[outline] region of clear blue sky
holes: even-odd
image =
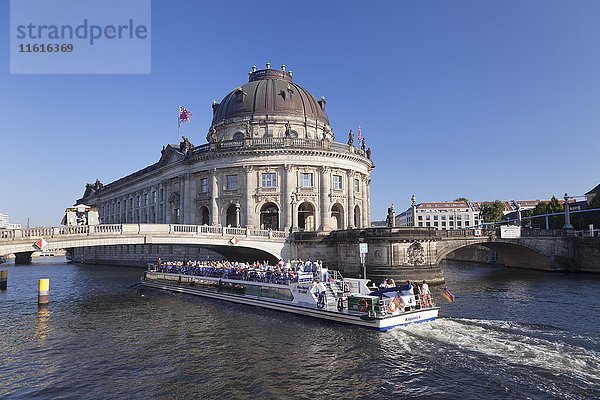
[[[343,138],[360,123],[377,166],[372,176],[372,218],[383,219],[389,203],[394,202],[398,211],[408,206],[413,192],[419,201],[441,201],[463,196],[476,200],[547,198],[554,195],[585,193],[600,182],[600,1],[368,1],[238,2],[152,1],[152,73],[148,75],[9,75],[9,1],[0,0],[0,137],[0,212],[9,213],[12,222],[25,224],[29,216],[31,225],[58,225],[64,209],[82,195],[85,183],[99,179],[105,184],[158,161],[162,145],[176,140],[175,112],[180,103],[193,111],[192,121],[182,131],[195,144],[204,143],[211,117],[211,103],[247,80],[247,72],[254,63],[261,68],[269,60],[275,68],[283,63],[294,71],[294,80],[317,96],[326,95],[329,119],[338,138]]]

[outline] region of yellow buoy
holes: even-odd
[[[6,290],[7,288],[7,278],[8,272],[7,270],[4,270],[0,271],[0,290]]]
[[[49,279],[47,278],[41,278],[43,279],[39,279],[38,294],[38,305],[47,305],[49,301],[48,299],[49,297]]]

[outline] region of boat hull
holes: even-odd
[[[234,303],[254,306],[322,319],[334,322],[359,326],[380,331],[386,331],[398,327],[435,320],[438,315],[439,307],[434,307],[409,311],[396,315],[383,318],[368,318],[364,315],[300,306],[296,304],[272,299],[267,299],[256,296],[216,292],[197,287],[162,281],[142,279],[141,284],[147,287],[188,294],[227,301]]]

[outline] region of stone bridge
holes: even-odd
[[[15,230],[0,230],[0,255],[15,254],[18,262],[27,262],[34,251],[38,250],[34,243],[43,238],[47,243],[45,250],[71,249],[109,246],[142,245],[192,245],[210,248],[229,259],[267,259],[274,260],[291,257],[288,239],[289,234],[285,232],[247,228],[235,228],[192,225],[158,224],[116,224],[112,225],[70,226],[36,228]]]
[[[384,277],[392,277],[396,279],[426,279],[433,282],[443,282],[443,272],[440,267],[441,262],[457,250],[467,248],[482,251],[480,245],[497,253],[499,264],[510,267],[516,267],[558,271],[600,271],[598,266],[585,266],[578,256],[578,247],[574,237],[568,231],[558,230],[554,231],[522,230],[522,237],[517,239],[501,239],[497,230],[451,230],[445,231],[428,228],[403,227],[399,228],[375,228],[334,231],[328,234],[320,234],[316,232],[295,233],[294,238],[295,254],[301,254],[305,258],[317,258],[325,260],[328,264],[350,276],[362,275],[363,269],[360,263],[359,243],[368,243],[368,252],[365,258],[367,277],[379,283]]]

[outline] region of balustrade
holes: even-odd
[[[43,237],[50,238],[55,238],[63,236],[91,236],[138,235],[154,234],[159,235],[163,234],[170,235],[186,234],[223,236],[228,235],[244,236],[250,238],[252,237],[262,239],[285,239],[289,236],[287,232],[248,228],[237,228],[216,226],[200,225],[186,225],[136,224],[108,224],[104,225],[80,226],[69,226],[34,228],[17,230],[0,230],[0,241],[13,241],[22,239],[39,238]]]
[[[274,137],[263,137],[261,138],[246,138],[242,141],[234,140],[226,140],[210,144],[206,144],[198,146],[194,149],[194,153],[199,154],[209,152],[213,149],[225,151],[246,148],[280,148],[285,147],[314,149],[323,149],[332,150],[343,153],[348,153],[357,154],[366,158],[366,152],[362,149],[339,142],[331,142],[326,140],[306,138]]]

